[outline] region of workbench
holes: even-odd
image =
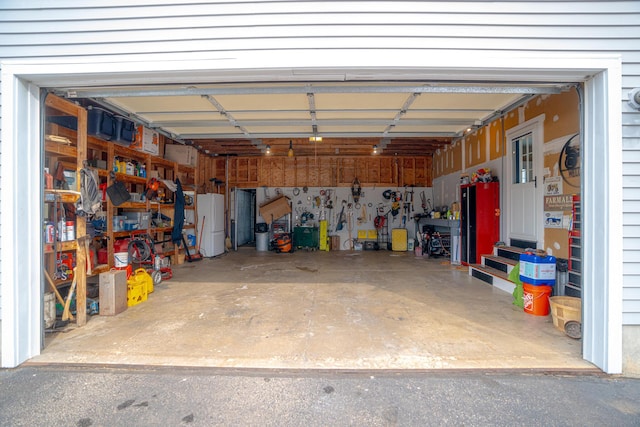
[[[461,255],[460,248],[460,221],[458,220],[438,219],[425,216],[416,216],[415,218],[417,230],[422,232],[422,225],[428,225],[433,227],[437,231],[450,236],[450,247],[448,249],[451,254],[451,263],[456,265],[460,264]]]

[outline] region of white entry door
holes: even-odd
[[[509,154],[508,192],[508,225],[507,234],[510,240],[517,240],[531,242],[536,242],[536,247],[543,244],[542,209],[541,190],[543,185],[542,168],[542,157],[543,145],[542,130],[543,118],[537,118],[508,131],[506,141]]]

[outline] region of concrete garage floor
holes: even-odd
[[[594,366],[581,358],[581,344],[554,328],[551,318],[528,315],[512,304],[512,296],[469,276],[466,269],[439,259],[414,258],[413,254],[384,251],[347,252],[314,252],[298,251],[292,254],[279,254],[244,248],[236,253],[174,267],[174,278],[157,286],[148,300],[114,317],[92,316],[85,327],[48,335],[43,353],[29,362],[40,364],[129,364],[241,368],[324,369],[358,370],[363,369],[500,369],[595,370]]]

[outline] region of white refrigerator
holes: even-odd
[[[198,217],[197,224],[198,239],[201,237],[200,251],[204,257],[212,257],[224,253],[225,249],[225,227],[224,204],[224,195],[220,194],[206,193],[208,194],[197,194],[196,207]]]

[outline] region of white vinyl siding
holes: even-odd
[[[640,114],[627,105],[628,91],[640,84],[640,1],[542,1],[532,2],[498,1],[491,2],[469,1],[425,2],[409,1],[284,1],[73,0],[41,1],[6,0],[0,6],[0,59],[64,59],[68,61],[137,61],[149,59],[173,61],[197,57],[203,59],[221,60],[238,56],[242,52],[259,52],[290,51],[292,56],[305,54],[330,61],[331,55],[347,55],[350,50],[368,50],[384,64],[384,56],[396,50],[411,50],[417,54],[427,56],[435,52],[461,56],[471,52],[488,52],[522,56],[529,52],[555,54],[560,58],[577,53],[619,54],[622,58],[622,85],[624,238],[623,324],[640,326]]]
[[[640,87],[640,61],[633,61],[636,63],[628,64],[623,68],[623,84],[622,93],[623,105],[622,109],[623,139],[623,237],[623,324],[630,325],[640,325],[640,114],[628,104],[629,92],[632,88]],[[636,36],[640,31],[640,25],[635,30]]]
[[[0,279],[0,323],[2,320],[2,282]],[[2,236],[0,232],[0,255],[1,257],[3,247],[2,242]],[[2,221],[2,204],[0,199],[0,221]],[[2,107],[2,93],[1,89],[0,90],[0,112]],[[0,164],[0,176],[2,176],[2,164]],[[0,349],[1,347],[1,343],[2,339],[1,334],[1,327],[0,330]],[[2,149],[2,142],[0,137],[0,153]],[[2,270],[0,266],[0,278],[3,277]],[[1,125],[0,126],[0,135],[2,130]],[[0,178],[0,186],[2,185],[2,181]],[[1,122],[1,114],[0,116],[0,124]],[[1,88],[1,80],[0,81],[0,88]],[[0,72],[1,74],[1,67]]]

